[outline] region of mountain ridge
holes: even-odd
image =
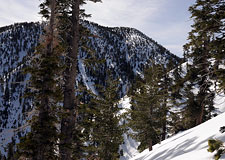
[[[89,29],[92,34],[97,36],[89,38],[88,46],[94,49],[97,54],[97,58],[101,59],[105,59],[105,63],[99,64],[97,69],[94,72],[87,67],[84,62],[90,55],[84,51],[80,50],[78,58],[78,64],[79,73],[76,81],[82,83],[95,94],[95,84],[104,84],[107,69],[111,70],[114,77],[120,79],[120,97],[124,96],[135,77],[142,74],[144,68],[151,65],[152,61],[166,65],[170,60],[177,64],[180,62],[180,58],[172,54],[166,49],[139,31],[135,29],[124,27],[119,27],[113,28],[100,26],[94,23],[84,21],[83,26]],[[27,118],[27,112],[33,108],[32,99],[26,98],[25,93],[31,92],[28,84],[30,75],[23,73],[23,69],[30,63],[29,61],[37,45],[41,35],[43,26],[39,23],[24,23],[16,23],[16,24],[0,28],[0,76],[2,80],[0,91],[0,142],[4,143],[0,145],[1,151],[5,154],[4,148],[13,138],[16,142],[19,142],[19,138],[29,131],[29,128],[19,131],[16,129],[21,128],[26,124]]]

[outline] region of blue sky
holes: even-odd
[[[90,2],[84,6],[86,8],[87,12],[92,14],[92,16],[89,20],[97,23],[101,25],[114,27],[117,26],[133,27],[141,31],[148,36],[152,38],[156,41],[161,44],[168,49],[173,53],[177,55],[182,56],[182,47],[186,42],[187,37],[188,33],[191,29],[191,25],[190,14],[188,11],[188,7],[193,4],[196,0],[101,0],[104,2],[95,4]],[[15,23],[16,22],[33,21],[37,21],[42,19],[38,13],[39,9],[38,6],[41,0],[0,0],[1,3],[0,8],[0,26],[3,26]]]

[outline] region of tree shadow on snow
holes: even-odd
[[[195,143],[195,140],[199,137],[195,137],[190,139],[189,139],[179,144],[174,148],[162,151],[163,152],[160,152],[152,157],[150,158],[153,160],[164,160],[170,158],[170,159],[176,157],[185,153],[189,151],[184,151],[186,148]],[[191,151],[193,149],[192,147]],[[180,150],[179,152],[177,151]]]

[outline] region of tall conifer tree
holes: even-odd
[[[88,135],[88,139],[87,140],[89,144],[88,147],[88,158],[93,157],[98,158],[101,160],[105,159],[110,160],[116,160],[120,158],[119,151],[119,146],[123,143],[123,139],[122,135],[124,131],[123,127],[119,123],[121,119],[119,112],[122,109],[118,107],[119,95],[118,96],[119,89],[119,85],[118,81],[113,79],[111,73],[107,78],[104,86],[99,86],[99,96],[93,95],[88,105],[88,112],[89,116],[85,117],[89,119],[88,121],[90,125],[90,131]]]
[[[198,92],[192,96],[192,101],[196,105],[187,105],[190,107],[195,107],[189,110],[195,111],[195,115],[199,115],[195,119],[194,125],[197,125],[205,121],[210,118],[214,109],[213,105],[214,93],[210,87],[212,84],[211,80],[215,78],[215,73],[217,73],[219,63],[223,63],[224,58],[220,59],[224,53],[223,46],[224,35],[223,31],[224,27],[224,21],[222,17],[224,17],[224,4],[223,0],[197,0],[195,4],[189,8],[189,12],[190,11],[194,20],[194,24],[192,26],[192,30],[189,34],[189,42],[184,46],[185,50],[185,57],[187,57],[191,63],[188,66],[188,73],[186,77],[186,80],[193,85],[190,87],[189,85],[189,92],[195,88],[199,88]],[[224,84],[222,78],[219,84]],[[223,74],[223,70],[219,70],[222,71]],[[221,79],[221,73],[220,76]]]
[[[61,15],[62,13],[61,19],[64,23],[68,23],[63,25],[60,32],[64,35],[62,43],[67,42],[66,64],[66,68],[64,74],[64,96],[63,105],[64,113],[61,122],[61,128],[60,151],[60,157],[65,160],[70,160],[73,156],[73,151],[76,147],[76,144],[74,135],[79,134],[73,132],[76,132],[76,120],[78,113],[78,99],[75,95],[75,80],[77,76],[77,59],[79,50],[79,46],[80,40],[82,35],[80,34],[81,30],[80,23],[80,18],[85,15],[84,11],[80,9],[80,5],[85,4],[85,0],[59,0],[59,4],[61,8]],[[89,0],[95,2],[100,2],[100,0]]]
[[[56,113],[57,105],[61,100],[62,94],[61,90],[58,86],[58,79],[61,68],[59,62],[59,45],[58,47],[55,25],[56,27],[56,0],[46,0],[40,5],[41,9],[41,14],[50,21],[44,32],[43,39],[38,47],[37,47],[35,55],[31,62],[29,68],[26,70],[31,73],[31,86],[33,89],[32,95],[34,96],[34,109],[36,113],[32,118],[31,127],[31,131],[22,141],[19,145],[19,154],[27,158],[31,158],[34,160],[41,160],[46,159],[53,160],[57,159],[56,150],[57,146],[56,145],[58,136],[57,129],[57,117]]]
[[[152,150],[152,146],[157,143],[164,139],[165,139],[166,133],[167,118],[166,117],[169,109],[167,104],[168,102],[168,95],[169,95],[167,86],[169,85],[169,82],[166,76],[166,79],[163,74],[166,74],[164,66],[153,64],[153,66],[145,71],[144,77],[145,76],[144,80],[139,81],[132,97],[132,107],[130,111],[130,119],[128,124],[134,132],[132,135],[137,141],[141,142],[138,148],[141,151],[146,148],[149,148],[149,150]]]
[[[79,31],[79,14],[80,0],[73,0],[71,6],[72,17],[71,18],[71,27],[70,29],[71,33],[71,37],[67,37],[69,41],[68,54],[67,53],[66,65],[66,69],[64,75],[65,84],[64,87],[64,96],[63,107],[65,114],[62,119],[61,124],[61,129],[60,150],[60,155],[61,159],[68,160],[72,159],[72,154],[74,142],[73,132],[75,129],[77,102],[75,96],[75,79],[77,75],[77,58],[78,54],[79,38],[80,38]]]

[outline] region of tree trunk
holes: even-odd
[[[198,97],[202,98],[200,99],[200,112],[197,120],[197,124],[195,125],[198,125],[202,123],[203,122],[203,118],[206,104],[205,104],[208,97],[208,94],[211,94],[209,93],[207,93],[209,87],[208,82],[209,84],[208,80],[209,82],[207,75],[208,77],[209,72],[209,68],[208,63],[209,63],[207,59],[211,57],[208,54],[208,43],[206,40],[204,43],[204,50],[205,50],[203,55],[200,56],[202,56],[201,59],[202,57],[202,62],[199,63],[202,63],[202,70],[200,74],[201,74],[200,89]]]
[[[152,149],[152,139],[150,139],[149,142],[149,151],[152,151],[153,147]]]
[[[167,128],[166,126],[166,122],[164,122],[162,128],[163,126],[162,130],[163,130],[162,134],[161,141],[165,140],[166,136],[166,132]]]
[[[65,71],[65,75],[64,77],[65,81],[64,92],[64,102],[63,107],[65,112],[65,116],[62,118],[61,125],[61,134],[62,136],[60,142],[60,153],[61,159],[66,160],[70,160],[72,159],[72,155],[73,149],[72,145],[74,145],[74,134],[75,129],[77,104],[75,94],[75,79],[77,75],[77,60],[79,41],[79,7],[80,3],[79,0],[73,0],[72,9],[72,38],[70,46],[73,49],[69,50],[67,62],[67,67]]]
[[[52,75],[50,73],[46,72],[46,74],[43,78],[43,86],[41,89],[41,95],[38,120],[38,124],[39,124],[41,128],[45,128],[48,126],[48,122],[51,112],[51,108],[49,102],[51,97],[45,93],[49,93],[48,92],[53,89],[49,87],[48,82]],[[46,52],[45,52],[41,54],[46,54],[47,56],[51,56],[55,53],[53,53],[53,48],[54,38],[53,40],[54,35],[54,31],[55,15],[56,4],[55,0],[51,0],[50,3],[51,15],[50,19],[50,23],[48,27],[48,30],[45,38],[46,42]],[[53,144],[41,144],[36,146],[38,147],[36,148],[37,152],[35,157],[32,158],[36,160],[41,160],[46,159],[46,155],[52,151],[52,145],[55,145]],[[42,139],[44,135],[45,137],[46,132],[45,130],[41,130],[39,133],[38,138]]]

